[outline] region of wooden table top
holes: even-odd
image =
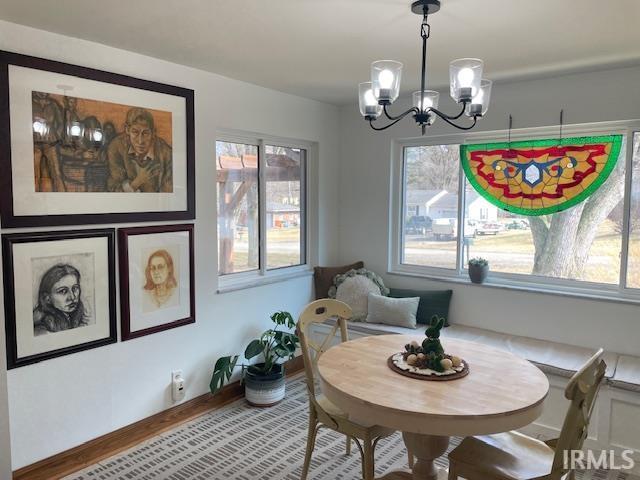
[[[549,390],[548,378],[531,363],[510,353],[477,343],[452,339],[441,339],[446,353],[463,358],[469,365],[470,373],[466,377],[449,381],[427,381],[405,377],[391,370],[386,362],[390,355],[404,350],[404,345],[413,340],[421,342],[424,337],[416,335],[383,335],[364,337],[332,347],[319,358],[318,367],[323,393],[352,418],[362,423],[380,425],[408,432],[435,435],[472,435],[502,432],[523,427],[534,421],[542,412],[543,402]]]

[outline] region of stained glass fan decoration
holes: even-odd
[[[585,200],[604,183],[615,166],[621,149],[622,135],[601,136],[538,140],[498,143],[461,145],[460,150],[462,164],[468,180],[478,193],[491,203],[506,211],[528,216],[547,215],[565,210]]]

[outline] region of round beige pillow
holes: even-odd
[[[368,311],[368,296],[370,292],[379,295],[388,295],[388,290],[384,285],[381,278],[373,272],[363,269],[349,271],[344,274],[339,274],[334,277],[334,284],[329,291],[329,296],[345,303],[351,307],[353,314],[351,321],[362,321],[366,319]]]

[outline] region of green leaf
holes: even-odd
[[[246,348],[244,355],[246,359],[250,359],[255,357],[259,355],[264,351],[266,345],[266,341],[256,339],[251,341]]]
[[[222,357],[216,361],[210,383],[210,390],[212,394],[216,394],[223,386],[225,382],[229,380],[237,363],[238,355]]]
[[[278,325],[286,325],[288,329],[295,327],[295,322],[292,316],[289,312],[283,311],[279,311],[274,313],[270,317],[272,321]]]
[[[274,352],[280,357],[286,357],[291,355],[295,352],[298,345],[299,345],[299,341],[298,337],[294,334],[287,332],[276,332],[274,339],[275,339]]]

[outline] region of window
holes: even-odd
[[[230,142],[218,141],[216,145],[218,196],[218,236],[219,274],[223,275],[259,269],[258,167],[258,146]]]
[[[616,166],[604,184],[586,200],[562,212],[534,217],[517,215],[500,209],[480,196],[468,182],[462,171],[458,146],[463,143],[492,143],[506,137],[506,132],[487,134],[463,134],[422,141],[398,142],[393,161],[402,163],[395,171],[401,172],[393,187],[399,199],[394,202],[401,214],[393,217],[395,237],[390,257],[390,269],[395,272],[415,274],[462,281],[467,280],[466,265],[470,257],[483,257],[490,261],[492,275],[489,283],[559,292],[625,298],[640,302],[640,132],[640,122],[617,122],[606,128],[604,124],[572,128],[571,136],[623,134],[624,140]],[[519,140],[554,137],[557,128],[516,132]]]
[[[265,149],[266,157],[266,195],[267,261],[267,268],[279,268],[297,265],[304,263],[304,248],[302,231],[304,199],[302,195],[302,181],[306,156],[306,149],[267,145]]]
[[[633,144],[631,181],[629,227],[630,233],[628,245],[628,254],[627,283],[628,287],[638,289],[640,288],[640,133],[635,133]],[[622,228],[622,225],[618,224],[617,228]]]
[[[403,263],[414,265],[423,265],[441,268],[456,268],[458,224],[457,223],[459,170],[458,157],[459,145],[410,146],[404,148],[404,222]],[[413,214],[421,211],[421,215]]]
[[[272,142],[268,139],[230,135],[216,142],[219,274],[222,283],[240,280],[249,284],[257,278],[268,276],[270,271],[279,270],[281,274],[287,268],[306,265],[306,203],[306,175],[308,148],[296,142]]]

